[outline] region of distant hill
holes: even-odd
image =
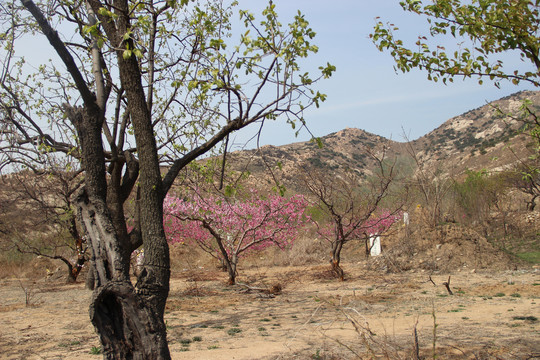
[[[388,159],[396,159],[413,167],[412,153],[426,166],[437,169],[449,175],[460,177],[467,169],[476,170],[485,169],[494,171],[508,168],[517,162],[520,157],[527,156],[526,147],[531,138],[521,131],[523,123],[503,114],[510,113],[517,114],[525,98],[531,100],[536,111],[540,111],[540,92],[523,91],[487,104],[450,119],[425,136],[410,142],[398,142],[355,128],[349,128],[321,137],[322,149],[315,141],[301,142],[280,146],[264,146],[256,150],[246,150],[234,152],[229,157],[229,165],[236,170],[247,170],[253,175],[252,180],[262,185],[274,183],[269,171],[284,184],[289,187],[298,176],[301,166],[310,165],[325,171],[339,172],[348,169],[363,174],[369,174],[375,162],[367,155],[367,150],[379,156],[385,151]]]

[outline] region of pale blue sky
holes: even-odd
[[[350,127],[358,128],[399,141],[403,141],[403,131],[412,140],[428,133],[450,118],[520,90],[534,90],[534,86],[525,84],[518,86],[503,82],[500,90],[487,80],[481,87],[475,78],[465,80],[457,79],[453,84],[445,85],[428,81],[425,73],[416,70],[406,74],[395,73],[393,60],[388,53],[379,52],[368,37],[379,15],[384,22],[391,22],[400,28],[400,36],[414,41],[420,33],[427,34],[427,23],[424,18],[402,11],[398,0],[274,0],[282,23],[287,23],[299,8],[317,33],[315,42],[321,50],[311,61],[321,65],[329,62],[338,68],[332,78],[320,84],[321,92],[328,94],[328,100],[318,109],[306,112],[306,119],[314,136],[322,136]],[[306,141],[310,139],[308,132],[303,132],[295,139],[293,130],[287,129],[283,121],[265,126],[260,144],[280,145],[298,141]],[[267,2],[258,0],[240,0],[240,7],[258,11]],[[238,144],[243,141],[256,129],[250,129],[236,138]],[[512,55],[507,60],[521,66],[519,57]]]
[[[404,141],[404,132],[410,140],[423,136],[439,126],[448,119],[520,90],[535,90],[532,85],[515,86],[502,81],[500,90],[487,80],[481,87],[474,78],[465,80],[457,79],[453,84],[445,85],[428,81],[425,73],[416,70],[406,74],[396,73],[393,68],[394,63],[389,53],[378,52],[369,37],[378,16],[385,22],[391,22],[400,27],[399,36],[414,42],[419,34],[427,34],[427,21],[422,17],[404,12],[399,5],[399,0],[274,0],[282,23],[289,23],[300,9],[317,34],[314,43],[319,46],[319,52],[309,59],[308,65],[316,68],[329,62],[338,68],[333,77],[320,83],[318,89],[329,96],[319,109],[308,109],[305,118],[312,133],[321,137],[348,127],[354,127],[398,141]],[[311,137],[307,131],[301,131],[297,138],[294,131],[282,120],[268,123],[264,127],[260,144],[282,145],[300,141],[308,141]],[[258,131],[258,127],[252,127],[232,136],[233,151],[243,147],[252,148],[256,146],[255,141],[245,144]],[[32,41],[26,50],[29,60],[36,53],[41,54],[40,61],[53,51],[47,41]],[[259,13],[267,5],[267,0],[239,0],[240,8]],[[518,56],[507,56],[512,69],[522,64]]]

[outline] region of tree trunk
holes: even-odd
[[[235,285],[237,273],[237,269],[238,257],[235,253],[231,257],[230,262],[228,258],[227,261],[227,270],[229,275],[228,284],[229,285]]]
[[[536,206],[536,200],[537,196],[535,195],[533,195],[529,201],[527,203],[527,210],[530,212],[534,211],[534,210]]]
[[[146,105],[140,70],[135,56],[123,60],[123,49],[117,51],[119,71],[122,86],[126,92],[128,108],[132,120],[140,166],[140,230],[145,249],[145,265],[137,284],[138,292],[129,281],[129,272],[131,244],[123,229],[125,225],[118,226],[121,211],[108,208],[107,200],[118,188],[108,192],[106,161],[102,139],[102,127],[106,111],[105,104],[98,103],[95,92],[89,88],[86,78],[82,75],[68,49],[37,6],[30,0],[20,0],[32,15],[68,70],[82,99],[83,107],[65,106],[65,113],[76,128],[81,150],[81,164],[85,174],[85,187],[76,198],[77,215],[91,247],[93,272],[95,276],[95,288],[90,309],[91,319],[100,337],[103,347],[104,359],[170,359],[163,316],[169,289],[170,265],[168,247],[163,226],[163,186],[150,112]],[[115,1],[115,8],[120,15],[114,24],[104,21],[102,25],[110,41],[116,44],[131,28],[127,1]],[[93,12],[98,13],[102,4],[97,1],[88,0]],[[133,40],[127,39],[127,44],[133,49]],[[110,203],[119,205],[120,196]]]
[[[237,272],[238,254],[233,254],[229,256],[229,254],[225,248],[222,237],[210,226],[205,221],[201,221],[201,225],[210,232],[214,238],[219,249],[221,254],[222,264],[224,264],[229,276],[228,285],[234,285],[236,280]]]
[[[364,237],[365,245],[365,253],[366,259],[369,259],[371,250],[370,241],[371,236],[366,236]]]
[[[105,285],[97,288],[93,295],[90,310],[90,318],[95,327],[100,329],[99,334],[103,349],[104,359],[170,359],[166,336],[166,328],[161,318],[150,304],[146,303],[136,292],[133,286],[127,281],[110,281]]]
[[[124,270],[124,265],[120,260],[122,251],[117,248],[119,243],[110,219],[104,206],[97,206],[83,193],[77,199],[78,212],[82,224],[91,242],[93,271],[96,276],[96,287],[93,294],[90,309],[90,317],[93,324],[97,329],[103,349],[104,359],[170,359],[163,316],[158,307],[137,293]]]
[[[140,191],[139,210],[141,235],[144,246],[145,256],[144,268],[137,284],[138,292],[148,303],[153,305],[159,316],[163,317],[165,306],[169,291],[170,265],[169,249],[163,225],[163,205],[164,193],[156,142],[150,113],[146,103],[145,94],[141,79],[141,73],[136,56],[123,59],[123,50],[118,50],[117,55],[121,82],[125,90],[133,125],[139,163],[139,187]],[[129,19],[119,17],[119,29],[129,29]],[[127,13],[127,2],[124,9]]]
[[[340,254],[343,246],[343,242],[341,239],[337,239],[332,245],[332,254],[331,265],[332,271],[335,277],[341,279],[339,280],[344,281],[344,272],[340,266],[340,259],[341,261]]]
[[[95,284],[96,280],[94,268],[92,263],[88,261],[89,267],[86,277],[85,282],[85,287],[90,290],[94,290],[95,288]]]
[[[236,274],[235,270],[228,270],[228,274],[229,276],[227,283],[227,285],[235,285],[236,281]]]
[[[77,212],[81,226],[87,236],[92,257],[92,271],[95,277],[95,287],[90,308],[90,318],[99,335],[105,359],[170,359],[163,316],[164,308],[168,292],[168,281],[155,282],[156,274],[152,266],[145,267],[137,285],[140,290],[136,291],[129,279],[129,259],[130,242],[122,233],[122,228],[114,225],[114,219],[107,205],[107,186],[99,122],[93,121],[90,110],[67,108],[66,112],[76,126],[80,139],[83,156],[83,166],[86,174],[85,187],[76,200]],[[163,271],[169,274],[168,257],[164,261]],[[152,248],[151,238],[147,246],[145,241],[145,251]],[[147,226],[148,231],[153,231],[156,226]]]
[[[77,279],[86,261],[86,258],[84,252],[83,245],[83,241],[79,236],[76,241],[77,257],[77,261],[76,261],[74,266],[71,267],[70,272],[68,278],[68,282],[76,282]]]
[[[230,285],[235,285],[236,281],[237,272],[236,267],[237,269],[237,256],[233,255],[230,259],[227,253],[223,247],[221,243],[220,249],[223,249],[222,258],[222,263],[224,266],[228,275],[228,279],[227,284]],[[220,243],[218,240],[218,244]]]

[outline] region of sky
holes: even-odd
[[[329,97],[318,109],[309,109],[304,116],[312,133],[318,137],[348,128],[358,128],[397,141],[414,140],[434,130],[448,119],[484,105],[489,102],[522,90],[535,90],[534,86],[525,84],[517,86],[502,81],[500,90],[487,80],[480,86],[475,78],[457,79],[448,85],[427,80],[426,73],[416,70],[403,74],[394,70],[394,62],[389,53],[380,52],[369,38],[378,17],[399,27],[398,37],[414,41],[419,34],[428,35],[426,18],[404,12],[397,0],[274,0],[281,21],[286,24],[300,9],[317,35],[313,43],[319,46],[319,52],[312,58],[315,63],[323,65],[329,62],[338,69],[330,79],[322,81],[319,85],[320,91]],[[260,144],[280,145],[310,140],[311,136],[307,131],[302,131],[296,138],[293,130],[287,129],[287,125],[280,121],[264,126]],[[249,8],[254,14],[263,7],[266,2],[261,0],[240,0],[240,8]],[[506,57],[505,62],[517,68],[523,66],[519,57],[514,54]],[[235,143],[240,144],[252,135],[255,129],[247,129],[235,138]]]
[[[318,109],[314,107],[307,110],[304,117],[312,134],[318,138],[348,128],[358,128],[397,141],[414,140],[432,131],[451,118],[521,90],[535,90],[534,86],[525,84],[517,86],[502,81],[500,89],[488,81],[479,86],[476,78],[458,79],[448,85],[427,80],[427,74],[417,69],[405,74],[394,70],[395,63],[388,52],[379,52],[369,37],[378,19],[394,24],[399,27],[398,37],[414,43],[419,35],[427,35],[429,28],[426,19],[403,11],[397,0],[274,0],[280,21],[284,24],[289,23],[300,9],[317,35],[313,42],[319,47],[318,53],[308,59],[308,63],[316,67],[330,63],[338,68],[331,78],[321,81],[316,89],[327,95],[327,99]],[[259,145],[281,145],[310,140],[312,135],[303,129],[298,135],[285,122],[279,120],[265,123]],[[232,150],[257,147],[253,137],[260,128],[256,126],[244,129],[231,137]],[[239,7],[259,14],[267,4],[268,0],[239,0]],[[36,53],[45,54],[52,51],[47,41],[32,41],[27,50],[32,56]],[[511,69],[522,68],[523,64],[517,54],[510,54],[504,59]],[[456,43],[452,40],[453,44],[441,43],[448,48]]]

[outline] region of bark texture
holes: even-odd
[[[343,247],[343,242],[340,238],[333,243],[332,247],[332,251],[331,268],[333,273],[335,277],[339,278],[342,282],[344,279],[344,272],[342,268],[340,266],[341,255],[341,251]]]
[[[146,303],[136,292],[133,286],[127,281],[110,281],[103,286],[97,288],[93,295],[90,310],[90,318],[95,327],[100,329],[99,336],[104,349],[104,359],[169,359],[170,355],[167,345],[165,326],[151,304]]]

